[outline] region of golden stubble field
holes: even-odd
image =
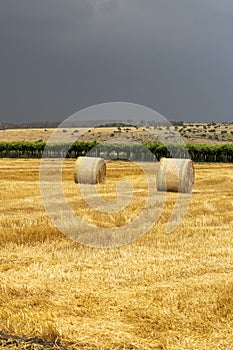
[[[133,243],[114,249],[100,249],[84,246],[62,235],[51,223],[43,207],[39,187],[39,160],[18,160],[0,159],[0,196],[1,206],[0,229],[0,262],[0,331],[17,335],[30,337],[37,336],[48,340],[59,341],[69,349],[94,349],[98,350],[121,349],[165,349],[169,350],[208,349],[233,349],[233,198],[232,194],[233,164],[195,164],[196,179],[190,206],[181,225],[171,234],[165,234],[166,222],[174,206],[176,194],[168,194],[163,212],[157,224],[145,235]],[[123,216],[102,216],[88,212],[86,205],[81,198],[72,176],[73,160],[65,161],[63,173],[64,191],[71,206],[85,219],[93,224],[101,222],[107,226],[110,219],[112,225],[120,225],[126,223],[129,216],[134,217],[143,205],[143,200],[147,193],[141,171],[135,171],[130,162],[108,162],[108,182],[99,189],[107,199],[115,199],[116,182],[121,178],[123,170],[135,187],[135,199]]]

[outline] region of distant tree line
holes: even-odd
[[[92,142],[59,143],[31,142],[0,142],[0,158],[41,158],[42,156],[52,158],[59,158],[63,157],[70,158],[75,158],[86,155],[102,157],[106,159],[126,159],[134,161],[149,161],[158,160],[162,157],[187,158],[188,154],[194,162],[233,162],[233,144],[210,145],[204,144],[173,144],[165,145],[159,142],[138,144],[134,143],[123,144],[111,143],[98,143],[94,141]]]
[[[34,122],[16,123],[0,123],[0,130],[15,129],[35,129],[40,128],[38,129],[51,128],[56,128],[58,127],[60,123],[56,121],[47,121],[43,122]]]

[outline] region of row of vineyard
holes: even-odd
[[[165,145],[161,143],[145,143],[141,144],[131,143],[126,144],[108,143],[99,143],[95,142],[74,142],[73,144],[67,143],[59,143],[47,144],[44,142],[0,142],[0,158],[39,158],[43,157],[58,158],[64,157],[69,158],[75,158],[86,155],[102,157],[106,159],[126,159],[134,161],[149,161],[158,160],[162,157],[185,158],[189,157],[196,162],[233,162],[233,144],[208,145],[206,144],[175,144]]]

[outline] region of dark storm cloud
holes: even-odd
[[[233,25],[233,2],[224,0],[129,0],[0,0],[0,39],[1,47],[0,70],[0,121],[62,120],[79,109],[95,104],[112,101],[124,101],[137,103],[153,108],[171,120],[232,120],[231,94],[233,86],[233,72],[232,67],[233,51],[231,40]]]

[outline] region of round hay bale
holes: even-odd
[[[166,158],[160,158],[160,164],[159,169],[157,175],[157,191],[161,191],[191,193],[194,182],[194,169],[192,160],[188,159]]]
[[[74,170],[74,179],[75,183],[88,184],[92,184],[103,183],[105,179],[106,173],[106,163],[104,159],[95,157],[78,157],[75,163]]]

